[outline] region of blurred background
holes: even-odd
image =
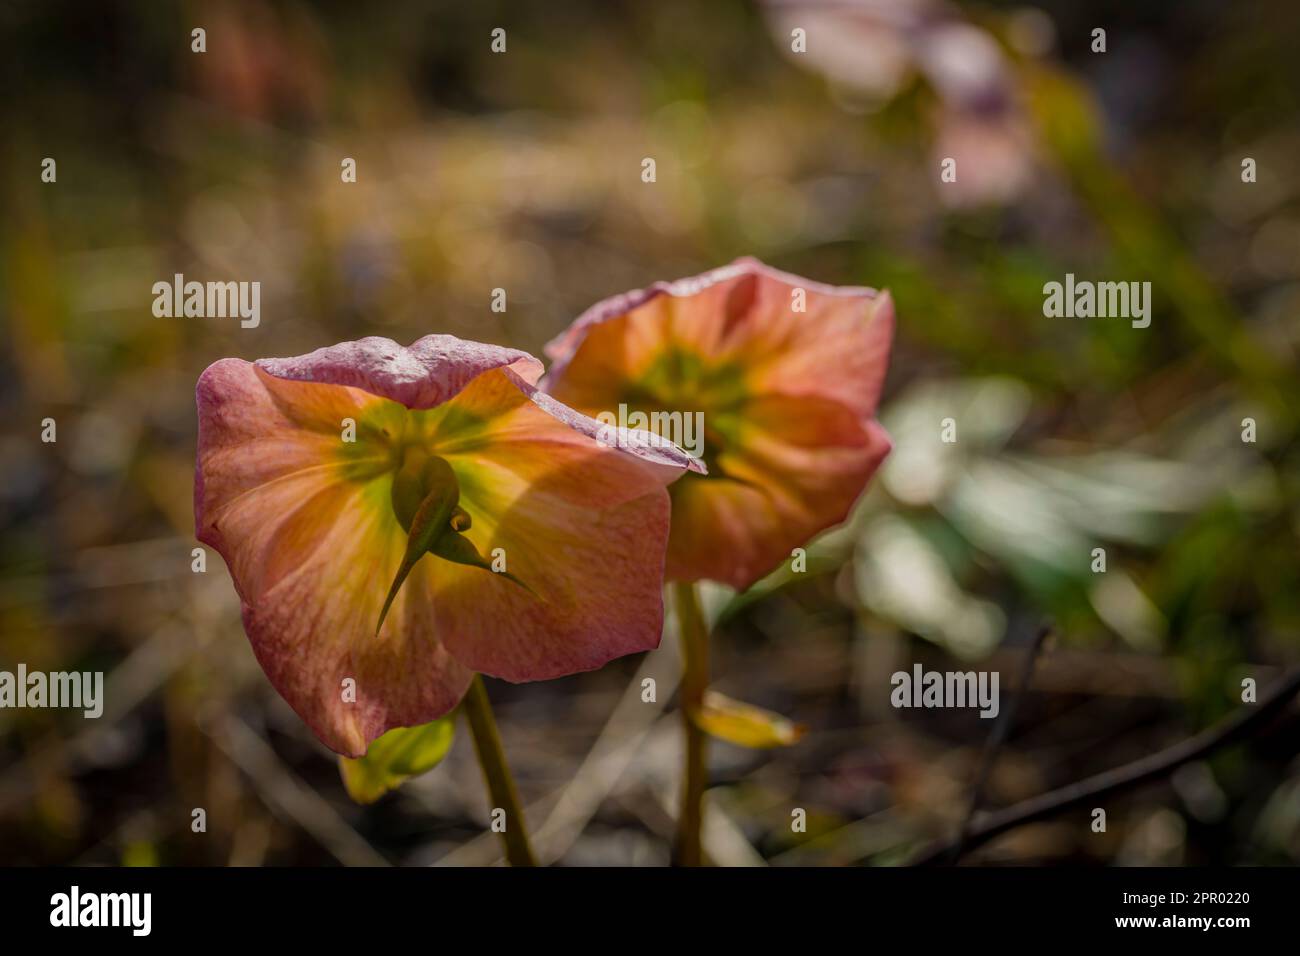
[[[1300,656],[1300,379],[1300,18],[1290,0],[948,4],[921,0],[462,2],[6,2],[1,5],[0,351],[0,669],[105,671],[106,711],[96,722],[62,710],[0,710],[0,864],[491,864],[499,853],[468,735],[460,730],[446,763],[366,808],[348,800],[335,762],[268,686],[241,631],[236,595],[218,555],[193,574],[194,380],[216,358],[292,355],[372,333],[408,342],[435,331],[534,351],[599,298],[751,256],[820,281],[890,288],[898,304],[898,337],[881,415],[897,446],[849,522],[811,546],[809,574],[771,577],[742,596],[711,588],[716,689],[809,725],[796,747],[762,752],[714,744],[707,853],[724,865],[899,864],[961,825],[991,723],[969,711],[893,710],[889,674],[911,668],[1000,670],[1005,703],[1040,621],[1056,622],[984,792],[994,809],[1153,752],[1210,725],[1237,706],[1244,676],[1265,687]],[[566,680],[519,686],[488,682],[542,858],[565,864],[667,864],[680,751],[675,634],[657,651]],[[1300,862],[1300,717],[1294,709],[1247,743],[1107,801],[1108,831],[1094,834],[1082,809],[1012,831],[969,854],[966,863],[1280,864]],[[1152,323],[1043,317],[1042,285],[1065,277],[1152,282]],[[186,279],[261,281],[261,322],[153,317],[153,282]],[[658,704],[640,702],[641,677],[657,678]],[[958,443],[939,442],[942,418],[960,421]],[[356,159],[356,183],[340,182],[342,158]],[[940,160],[952,157],[958,181],[940,183]],[[57,160],[57,183],[40,181],[44,157]],[[57,421],[57,444],[39,439],[45,417]],[[791,832],[794,807],[807,810],[807,833]],[[490,310],[495,287],[508,290],[507,312]],[[1106,549],[1107,572],[1092,573],[1093,548]],[[656,159],[656,183],[641,181],[643,158]],[[205,808],[207,832],[192,832],[193,808]]]

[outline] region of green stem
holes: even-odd
[[[681,640],[683,675],[681,690],[681,704],[685,735],[685,754],[681,805],[676,836],[676,862],[682,866],[701,866],[703,862],[701,839],[703,800],[707,774],[706,755],[707,736],[694,721],[693,716],[701,707],[709,682],[709,658],[708,633],[695,585],[691,583],[676,583],[671,585]]]
[[[494,808],[504,809],[506,816],[506,828],[501,834],[508,862],[513,866],[536,866],[537,862],[529,842],[524,816],[512,775],[506,761],[500,737],[482,677],[476,674],[462,703],[462,708],[469,724],[478,758]]]

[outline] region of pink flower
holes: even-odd
[[[195,495],[196,535],[224,556],[241,601],[244,626],[259,662],[278,691],[329,748],[356,757],[387,729],[429,722],[455,708],[476,671],[515,682],[546,679],[599,667],[612,658],[658,646],[662,619],[661,583],[669,516],[667,485],[695,463],[670,443],[643,440],[622,451],[596,441],[602,426],[536,389],[542,365],[524,352],[432,334],[407,347],[373,336],[288,359],[222,359],[205,370],[197,385],[199,425]],[[406,572],[398,575],[410,542],[418,538]],[[386,595],[392,603],[377,632]]]
[[[691,475],[671,488],[673,511],[667,563],[668,578],[681,581],[714,579],[742,589],[770,571],[816,533],[842,521],[891,446],[874,416],[886,370],[894,319],[890,295],[865,288],[833,287],[777,271],[749,258],[711,272],[611,298],[592,307],[546,348],[554,363],[544,387],[557,398],[591,415],[603,415],[621,408],[666,415],[661,422],[701,412],[708,475]]]

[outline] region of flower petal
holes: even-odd
[[[863,426],[847,418],[841,406],[839,414],[828,414],[824,401],[806,400],[771,400],[751,405],[752,434],[741,449],[720,459],[721,477],[685,480],[672,488],[673,515],[666,567],[670,580],[716,579],[742,590],[791,557],[792,549],[845,519],[865,485],[891,447],[887,434],[875,421]],[[833,440],[825,433],[843,429]]]
[[[437,566],[434,603],[441,639],[457,660],[472,669],[515,682],[550,679],[603,666],[611,659],[658,647],[662,626],[663,543],[669,530],[669,500],[663,491],[603,509],[586,509],[568,500],[568,494],[545,483],[516,495],[507,480],[499,488],[480,485],[478,500],[493,508],[514,500],[504,518],[494,524],[471,510],[484,555],[505,555],[507,570],[527,586],[527,590],[491,572],[446,563]],[[580,474],[555,476],[555,485],[567,484]]]
[[[226,359],[208,368],[198,383],[199,432],[195,506],[197,537],[224,556],[241,600],[244,625],[255,654],[276,689],[331,750],[350,756],[364,755],[368,742],[392,727],[425,723],[455,707],[473,674],[452,659],[435,635],[429,576],[413,574],[378,638],[372,634],[387,580],[400,562],[403,536],[388,503],[391,475],[356,473],[366,462],[340,453],[340,417],[366,418],[392,404],[354,388],[280,380],[240,360]],[[346,700],[344,680],[354,680],[355,701]]]
[[[482,431],[433,432],[433,448],[451,463],[461,485],[461,505],[473,521],[466,535],[485,558],[505,560],[505,569],[525,586],[488,571],[441,562],[434,569],[434,608],[440,638],[458,661],[477,671],[514,681],[547,679],[599,667],[613,658],[657,647],[661,633],[664,551],[669,525],[669,501],[664,485],[681,474],[691,459],[678,449],[668,456],[678,464],[663,463],[664,449],[647,450],[645,457],[604,446],[591,438],[600,424],[577,414],[503,370],[481,376],[441,410],[451,419],[485,421]]]
[[[432,408],[448,400],[484,371],[511,365],[527,381],[535,384],[542,371],[541,363],[526,352],[462,339],[449,335],[427,335],[406,348],[387,338],[372,336],[319,349],[306,355],[289,358],[257,360],[258,367],[277,378],[351,386],[415,409]]]
[[[363,756],[370,742],[392,728],[417,725],[445,715],[459,703],[474,674],[454,659],[440,640],[433,605],[432,558],[418,564],[395,599],[380,635],[373,634],[387,582],[395,573],[401,557],[401,537],[394,520],[390,525],[379,511],[355,500],[339,509],[319,548],[273,587],[242,607],[244,626],[260,664],[279,693],[330,748],[349,757]]]
[[[890,294],[863,287],[834,287],[775,270],[752,258],[741,258],[727,266],[691,278],[667,282],[607,299],[589,309],[544,349],[553,362],[544,384],[547,391],[580,410],[608,407],[619,400],[618,382],[634,381],[669,347],[701,355],[714,364],[733,364],[744,369],[747,393],[821,394],[844,403],[866,418],[874,414],[885,375],[895,319]],[[804,312],[792,308],[795,290],[803,290]]]

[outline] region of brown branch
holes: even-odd
[[[963,853],[975,817],[980,807],[986,786],[997,756],[1013,724],[1019,705],[1025,694],[1041,649],[1052,630],[1052,625],[1046,621],[1038,629],[1025,656],[1014,695],[996,723],[984,749],[967,809],[956,839],[952,845],[950,863],[955,863]]]
[[[962,842],[963,849],[972,849],[1015,827],[1040,820],[1066,809],[1161,777],[1243,737],[1284,708],[1300,689],[1300,666],[1291,670],[1275,683],[1257,704],[1244,706],[1211,727],[1192,737],[1157,753],[984,816],[979,824],[971,828]],[[955,858],[955,841],[930,849],[912,861],[913,866],[931,865]]]

